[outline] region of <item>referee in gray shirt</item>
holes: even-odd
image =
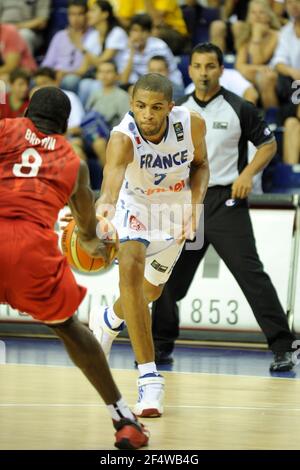
[[[248,102],[220,86],[219,81],[223,68],[223,59],[221,50],[211,43],[198,44],[192,51],[189,73],[195,85],[195,92],[181,104],[198,113],[205,119],[207,131],[206,140],[210,171],[210,183],[204,202],[205,208],[204,245],[199,251],[184,249],[160,298],[153,304],[152,317],[152,325],[156,354],[156,362],[167,363],[172,361],[171,355],[175,340],[179,334],[179,320],[177,302],[185,296],[200,262],[211,243],[237,281],[250,305],[257,321],[266,337],[268,344],[275,355],[270,367],[270,371],[287,371],[293,368],[292,355],[292,344],[295,339],[289,328],[287,319],[270,278],[265,272],[256,250],[255,240],[248,210],[247,198],[252,188],[252,178],[268,164],[276,152],[276,143],[275,138],[265,122],[260,117],[256,108]],[[257,149],[254,159],[248,164],[248,141],[252,142]]]

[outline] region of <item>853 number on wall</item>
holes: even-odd
[[[198,298],[194,298],[191,304],[191,312],[190,316],[193,323],[198,324],[205,323],[209,322],[210,324],[217,325],[225,322],[230,325],[236,325],[239,319],[239,315],[238,311],[239,305],[237,301],[232,299],[224,302],[218,299],[212,299],[208,301],[208,305],[205,305],[203,301]]]

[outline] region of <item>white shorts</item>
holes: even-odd
[[[178,259],[184,246],[184,242],[180,244],[174,243],[165,248],[157,254],[146,257],[145,270],[144,275],[147,281],[156,286],[164,284],[167,282]]]
[[[174,266],[184,246],[184,242],[179,243],[174,237],[170,235],[170,230],[161,226],[161,221],[158,220],[159,215],[156,220],[155,215],[149,216],[149,207],[139,203],[138,201],[127,200],[126,203],[122,202],[118,203],[115,216],[112,221],[118,232],[120,243],[128,241],[138,241],[144,244],[146,248],[145,277],[147,281],[156,286],[166,283],[170,276]]]

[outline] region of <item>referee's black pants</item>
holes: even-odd
[[[176,302],[184,298],[192,281],[197,268],[204,256],[209,245],[213,246],[220,257],[225,263],[237,281],[251,307],[257,321],[266,337],[270,349],[274,352],[292,351],[292,343],[295,339],[289,328],[286,316],[281,305],[274,287],[269,277],[265,272],[258,255],[248,208],[247,200],[238,200],[234,206],[229,207],[224,204],[231,196],[231,187],[214,186],[208,189],[204,203],[204,246],[198,251],[184,249],[174,268],[171,276],[165,287],[161,296],[153,305],[152,316],[152,329],[155,346],[158,351],[169,353],[173,350],[174,342],[179,335],[179,317]],[[270,244],[272,239],[272,233],[270,233]],[[201,292],[201,284],[198,291]]]

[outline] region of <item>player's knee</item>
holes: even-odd
[[[161,295],[163,288],[163,286],[152,286],[150,289],[148,286],[145,292],[145,296],[148,302],[148,303],[156,301]]]
[[[142,283],[144,275],[144,259],[137,257],[132,257],[134,258],[129,258],[120,265],[120,281],[123,285],[124,284],[135,282],[135,283],[139,281]]]
[[[75,324],[75,322],[79,320],[77,320],[72,316],[65,321],[61,323],[56,323],[48,324],[48,326],[55,330],[58,335],[60,331],[65,331]]]

